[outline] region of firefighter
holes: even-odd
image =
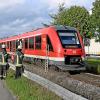
[[[3,43],[2,48],[2,50],[0,54],[0,73],[1,79],[5,78],[7,74],[7,70],[8,62],[8,58],[9,58],[8,54],[6,50],[6,47]]]
[[[15,78],[16,79],[20,77],[21,77],[23,65],[22,62],[23,62],[24,54],[22,52],[22,47],[23,46],[19,45],[16,51],[15,60],[14,62],[15,64],[16,69]]]

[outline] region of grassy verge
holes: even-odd
[[[98,59],[87,59],[88,63],[91,64],[97,65],[100,64],[100,60]]]
[[[26,79],[28,78],[22,77],[19,79],[15,80],[14,77],[14,71],[10,70],[9,69],[8,75],[6,79],[6,84],[9,89],[13,92],[13,94],[17,96],[18,100],[61,100],[61,98],[57,96],[56,95],[45,88],[39,85],[34,82],[31,82],[33,81]]]
[[[100,60],[98,59],[87,59],[86,61],[88,65],[87,68],[88,71],[95,73],[100,74]]]

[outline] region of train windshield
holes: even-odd
[[[58,34],[62,43],[62,44],[64,47],[73,46],[78,46],[80,44],[79,41],[77,34],[77,32],[75,31],[71,31],[66,30],[62,31],[58,31]]]

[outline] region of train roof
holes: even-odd
[[[56,25],[54,26],[56,30],[72,30],[76,31],[76,28],[68,26],[60,25]]]
[[[62,30],[72,30],[76,31],[77,30],[73,27],[60,25],[53,25],[51,26],[46,26],[45,28],[41,28],[33,30],[32,31],[21,34],[14,36],[13,36],[6,38],[0,40],[0,42],[11,41],[18,39],[25,38],[29,37],[35,34],[35,35],[42,34],[41,32],[49,29],[54,29],[55,31]]]

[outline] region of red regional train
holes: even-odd
[[[6,46],[7,52],[11,54],[13,60],[14,53],[19,44],[22,45],[23,49],[22,50],[25,55],[25,60],[29,60],[30,62],[34,62],[39,60],[39,61],[43,62],[48,62],[47,65],[53,65],[63,70],[83,70],[85,69],[84,64],[84,59],[85,55],[84,46],[80,34],[76,29],[72,27],[59,25],[60,26],[50,26],[39,29],[29,32],[24,33],[16,36],[8,37],[10,38],[1,39],[0,41],[0,45],[5,44]]]

